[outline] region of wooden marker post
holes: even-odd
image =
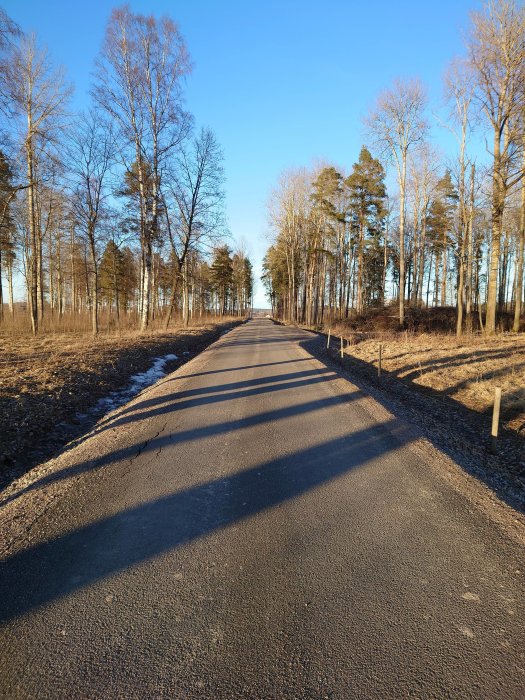
[[[382,363],[382,350],[383,346],[381,342],[379,345],[379,349],[378,368],[378,379],[381,375]]]
[[[491,450],[493,454],[497,454],[497,441],[499,425],[499,421],[501,401],[501,388],[496,386],[495,393],[495,397],[494,402],[492,423],[491,438]]]
[[[340,355],[341,359],[343,359],[344,353],[344,343],[343,338],[341,335],[340,342]]]
[[[327,339],[327,349],[331,348],[330,347],[330,341],[331,333],[331,329],[329,329]]]

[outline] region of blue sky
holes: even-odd
[[[166,13],[180,25],[195,66],[186,86],[187,107],[195,114],[197,124],[213,128],[224,150],[227,181],[227,211],[230,229],[235,239],[244,241],[259,273],[260,262],[268,245],[266,206],[267,197],[282,170],[324,159],[349,170],[365,139],[361,120],[378,95],[396,77],[420,76],[428,90],[432,110],[438,110],[442,99],[442,77],[450,58],[463,52],[463,38],[471,9],[478,9],[478,3],[452,0],[437,2],[363,2],[327,0],[323,3],[293,0],[254,2],[197,0],[136,0],[129,3],[133,11],[160,16]],[[97,0],[88,3],[59,0],[6,0],[1,4],[24,31],[35,31],[42,42],[47,44],[56,63],[63,64],[76,88],[74,106],[79,109],[87,103],[94,58],[99,50],[111,8],[119,4]],[[435,129],[435,141],[447,151],[451,141],[443,130]],[[256,305],[266,305],[261,283],[257,280]]]

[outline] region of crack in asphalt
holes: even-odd
[[[160,430],[159,430],[142,444],[135,455],[129,459],[128,466],[130,467],[141,454],[145,451],[148,446],[163,434],[167,427],[167,423],[166,421]],[[151,464],[160,454],[162,450],[162,445],[160,445],[157,450],[154,454],[152,458],[147,461],[144,466]]]

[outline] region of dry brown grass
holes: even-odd
[[[345,351],[357,359],[377,366],[380,342],[383,346],[382,368],[393,376],[433,390],[454,399],[475,412],[489,412],[493,404],[495,388],[502,387],[502,422],[505,427],[525,437],[525,335],[504,334],[493,337],[477,335],[466,336],[460,339],[450,335],[401,332],[364,333],[348,331],[346,327],[336,325],[332,329],[332,334],[344,337],[349,344]]]
[[[39,335],[44,336],[61,334],[91,335],[91,314],[87,312],[64,313],[60,318],[56,313],[52,314],[49,308],[47,308],[42,322]],[[101,311],[99,315],[99,325],[100,335],[116,335],[136,333],[139,326],[139,318],[137,312],[122,313],[118,324],[116,316],[105,311]],[[31,336],[31,322],[27,311],[19,303],[13,316],[9,312],[4,306],[4,318],[0,322],[0,337],[10,337]],[[149,332],[164,332],[164,315],[159,315],[151,320]],[[196,327],[220,321],[215,315],[206,315],[199,318],[193,319],[191,325]],[[175,316],[170,323],[169,329],[181,327],[181,320]]]
[[[115,333],[102,333],[95,338],[85,332],[60,332],[33,337],[25,332],[16,334],[8,333],[0,334],[0,485],[10,470],[18,471],[37,462],[51,453],[75,434],[75,425],[82,429],[75,416],[84,412],[109,393],[126,385],[132,375],[149,369],[153,358],[170,353],[176,354],[180,359],[168,364],[166,369],[171,370],[202,349],[233,323],[238,323],[239,319],[216,320],[204,319],[188,328],[173,324],[167,332],[157,328],[143,335],[131,330]]]

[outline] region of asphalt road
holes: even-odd
[[[13,543],[0,568],[0,696],[4,698],[228,698],[338,698],[446,698],[523,699],[525,695],[525,637],[523,552],[413,450],[413,432],[399,419],[388,415],[346,380],[307,353],[309,334],[256,319],[230,332],[211,348],[101,423],[94,435],[37,476],[7,506],[28,520],[24,536]]]

